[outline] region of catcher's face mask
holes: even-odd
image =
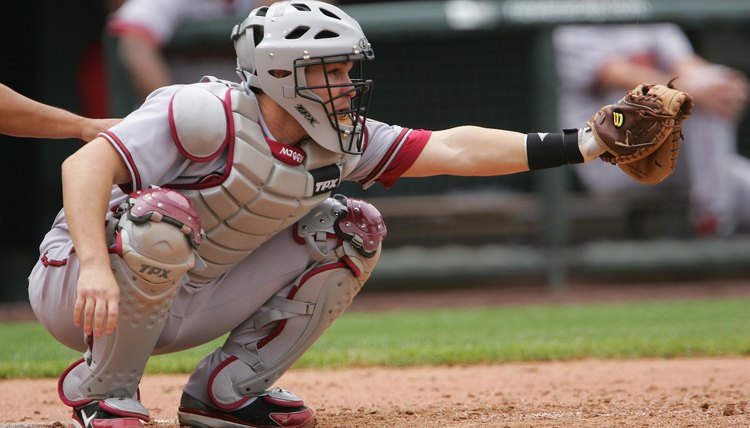
[[[373,52],[358,23],[334,5],[317,1],[292,1],[276,3],[269,7],[255,9],[242,23],[235,27],[232,34],[238,58],[238,73],[252,87],[260,89],[296,119],[314,141],[328,150],[339,153],[360,154],[362,150],[363,129],[373,83],[361,77],[361,62],[375,58]],[[327,73],[343,64],[351,63],[354,69],[347,74],[355,77],[342,82]],[[308,84],[304,71],[306,67],[322,67],[325,79]]]
[[[311,102],[320,104],[323,108],[331,127],[336,133],[341,152],[352,154],[359,154],[362,150],[363,128],[367,113],[373,82],[362,78],[362,63],[363,57],[361,54],[295,60],[295,86],[297,95]],[[359,76],[353,79],[349,76]]]

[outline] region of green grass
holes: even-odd
[[[397,366],[557,360],[588,358],[618,358],[750,355],[750,299],[650,302],[561,306],[556,305],[465,309],[451,309],[370,313],[357,312],[344,314],[294,367],[303,368],[370,366]],[[78,354],[59,345],[37,324],[0,324],[0,378],[57,376]],[[147,373],[189,373],[203,356],[220,345],[222,341],[218,340],[184,352],[150,358]]]

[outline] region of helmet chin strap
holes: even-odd
[[[251,74],[246,72],[244,72],[246,75],[246,80],[249,86],[255,88],[262,89],[258,78],[255,74]]]
[[[239,59],[236,61],[238,62],[235,70],[240,79],[247,83],[249,87],[254,88],[252,87],[261,89],[260,83],[258,77],[253,73],[243,68],[239,63]]]

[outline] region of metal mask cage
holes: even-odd
[[[360,154],[362,150],[363,130],[369,107],[373,84],[373,80],[364,80],[363,75],[363,59],[369,59],[373,56],[359,53],[329,56],[300,58],[294,61],[295,92],[298,96],[322,104],[330,124],[336,131],[342,152],[350,154]],[[337,63],[347,63],[351,62],[353,66],[349,73],[351,83],[337,84],[331,84],[328,79],[327,65]],[[300,85],[300,72],[304,75],[306,66],[323,66],[324,85]],[[336,110],[334,104],[340,98],[350,96],[349,108],[345,110]],[[309,90],[325,89],[327,93],[327,99],[323,99]],[[352,88],[334,97],[332,90],[334,88]],[[352,124],[342,123],[339,118],[345,115]],[[354,79],[350,76],[359,76]]]

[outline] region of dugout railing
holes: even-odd
[[[390,231],[383,258],[372,280],[383,284],[451,281],[461,278],[529,278],[543,280],[553,287],[563,287],[571,276],[621,278],[651,277],[658,272],[667,276],[745,275],[750,272],[750,240],[742,234],[725,239],[694,239],[686,219],[686,195],[674,194],[658,197],[622,193],[605,199],[582,193],[569,169],[563,168],[504,177],[403,179],[390,191],[375,188],[364,192],[355,186],[345,185],[342,193],[367,198],[383,211]],[[359,21],[375,48],[376,59],[365,71],[376,83],[371,116],[386,122],[435,129],[467,123],[525,131],[555,129],[555,67],[549,32],[556,24],[580,22],[675,22],[685,28],[702,56],[750,72],[750,56],[741,54],[750,43],[750,1],[738,0],[713,1],[692,0],[672,1],[516,0],[494,1],[452,0],[352,4],[340,6]],[[227,34],[240,17],[191,24],[180,29],[166,50],[169,60],[188,61],[192,58],[232,58],[234,54]],[[106,39],[112,112],[124,115],[134,107],[135,101],[128,79],[117,60],[116,44]],[[741,150],[747,154],[750,142],[740,137]],[[747,119],[741,125],[741,135],[747,127]]]

